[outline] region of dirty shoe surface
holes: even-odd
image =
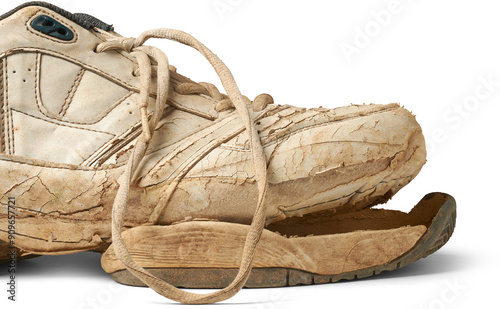
[[[52,5],[38,2],[26,4],[2,16],[0,24],[0,168],[0,253],[5,251],[9,242],[8,199],[14,196],[17,205],[16,244],[19,258],[71,253],[88,250],[103,252],[102,266],[118,282],[138,286],[147,285],[166,297],[185,303],[209,303],[228,299],[244,287],[263,287],[334,282],[339,280],[365,277],[404,266],[435,251],[445,243],[453,231],[455,214],[454,198],[442,193],[429,194],[408,214],[395,211],[370,208],[388,200],[419,173],[426,159],[425,144],[421,128],[411,113],[398,105],[354,105],[332,109],[318,108],[308,109],[275,103],[271,95],[263,94],[251,100],[241,95],[230,72],[219,58],[192,36],[178,30],[160,29],[145,32],[137,38],[126,38],[117,34],[111,26],[89,15],[69,13]],[[224,92],[207,82],[195,82],[178,73],[161,50],[146,44],[152,38],[174,40],[198,50],[214,68],[224,87]],[[202,295],[180,290],[175,287],[224,288],[219,291]]]

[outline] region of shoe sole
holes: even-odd
[[[456,222],[456,204],[454,198],[444,193],[430,193],[421,200],[427,203],[443,203],[426,231],[410,250],[393,260],[385,264],[334,275],[323,275],[296,269],[276,267],[253,268],[245,287],[252,288],[280,287],[302,285],[333,283],[342,280],[349,280],[365,278],[380,274],[385,271],[392,271],[406,266],[437,251],[447,243],[454,231]],[[221,288],[227,286],[237,274],[238,269],[206,268],[145,268],[156,276],[178,287],[187,288]],[[110,274],[115,281],[129,286],[146,286],[127,270],[120,270]]]

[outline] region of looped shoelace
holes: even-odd
[[[199,304],[219,302],[231,298],[244,286],[250,274],[251,268],[257,245],[261,237],[265,224],[265,208],[264,201],[268,185],[267,178],[267,160],[256,128],[252,120],[247,106],[230,71],[218,57],[192,36],[184,32],[170,29],[157,29],[144,32],[138,39],[128,38],[120,38],[107,41],[98,45],[96,52],[104,52],[110,50],[122,50],[128,52],[137,60],[140,74],[140,102],[139,106],[141,114],[142,132],[137,141],[123,173],[118,180],[119,186],[114,202],[112,212],[112,241],[115,253],[118,258],[131,273],[158,293],[172,300],[188,304]],[[170,77],[168,60],[166,55],[157,48],[143,45],[149,38],[159,38],[173,40],[189,46],[200,52],[210,63],[218,75],[227,94],[242,120],[249,136],[251,150],[259,194],[257,207],[245,241],[240,267],[237,275],[230,285],[223,289],[207,294],[200,294],[183,291],[153,275],[135,262],[128,251],[122,238],[121,234],[132,178],[140,163],[144,157],[167,102]],[[157,93],[155,107],[149,119],[147,110],[150,96],[150,88],[152,81],[152,61],[157,64]]]

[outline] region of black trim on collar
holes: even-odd
[[[98,28],[107,31],[113,31],[114,29],[113,25],[110,25],[90,15],[82,13],[77,13],[73,14],[54,5],[49,3],[38,1],[34,1],[25,3],[6,13],[0,16],[0,21],[12,15],[21,9],[31,6],[37,6],[46,8],[51,10],[76,23],[86,29]]]

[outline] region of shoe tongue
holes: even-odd
[[[112,31],[114,30],[112,25],[105,23],[98,19],[92,16],[87,14],[79,13],[74,14],[60,8],[59,7],[49,3],[38,1],[34,1],[25,3],[6,13],[0,16],[0,21],[12,15],[21,9],[31,6],[36,6],[43,7],[49,9],[62,16],[76,23],[86,29],[90,29],[95,28],[101,29],[105,31]]]

